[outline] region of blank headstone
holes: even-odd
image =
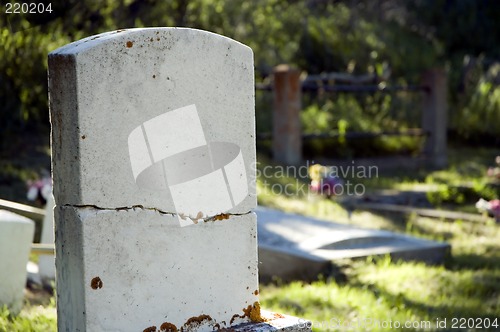
[[[256,207],[254,170],[250,166],[255,160],[253,55],[250,48],[225,37],[193,29],[153,28],[115,31],[87,38],[60,48],[49,55],[49,75],[55,208],[58,327],[61,331],[150,331],[172,328],[211,330],[250,321],[250,313],[257,311],[258,290],[256,235],[256,216],[250,211]]]
[[[34,222],[27,218],[5,210],[0,210],[0,308],[6,305],[12,313],[17,313],[21,310],[22,306],[27,275],[26,267],[30,251],[31,242],[33,241],[34,229]]]

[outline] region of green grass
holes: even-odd
[[[6,307],[0,308],[0,332],[42,332],[57,331],[57,325],[56,310],[54,296],[49,299],[44,299],[41,303],[38,298],[27,301],[21,312],[15,315],[11,314],[9,310]]]
[[[479,318],[488,318],[493,321],[499,314],[499,305],[498,292],[500,285],[500,270],[450,270],[442,266],[432,267],[417,263],[393,262],[386,258],[345,263],[344,269],[347,273],[348,282],[338,283],[331,279],[321,280],[308,284],[297,282],[279,286],[271,285],[261,288],[261,298],[264,307],[280,312],[284,312],[311,320],[315,331],[324,331],[333,326],[332,322],[364,322],[368,319],[380,322],[388,321],[409,322],[429,321],[435,326],[436,319],[451,321],[452,317]],[[386,330],[375,325],[371,325],[372,330]],[[321,322],[331,322],[326,325]]]
[[[261,299],[264,307],[276,311],[298,316],[311,320],[315,331],[339,330],[386,330],[381,324],[389,321],[421,323],[430,321],[432,330],[437,329],[435,320],[447,319],[447,330],[451,329],[452,318],[481,318],[500,323],[500,226],[491,221],[484,223],[476,223],[460,220],[450,221],[391,213],[375,213],[364,211],[356,211],[349,217],[343,206],[335,201],[319,197],[274,195],[262,185],[262,178],[258,182],[259,203],[287,211],[348,224],[395,231],[433,240],[446,241],[452,245],[452,255],[443,266],[428,266],[418,263],[392,261],[388,258],[369,258],[365,260],[339,262],[339,267],[346,277],[339,281],[327,276],[309,284],[298,282],[261,285]],[[484,183],[489,180],[485,178],[484,174],[498,152],[486,149],[451,150],[450,167],[446,170],[431,172],[420,170],[413,172],[398,171],[382,174],[377,178],[356,180],[366,185],[367,190],[390,189],[407,190],[427,188],[436,191],[460,186],[470,183]],[[460,201],[439,202],[438,207],[475,212],[473,205],[475,197]],[[339,322],[364,325],[350,328],[345,325],[338,326]],[[498,189],[491,194],[498,198]],[[474,195],[484,194],[479,189]],[[499,330],[491,327],[483,330]]]

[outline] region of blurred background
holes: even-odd
[[[329,0],[289,1],[280,0],[258,1],[176,0],[169,1],[127,0],[71,1],[50,1],[52,12],[40,14],[5,14],[4,7],[0,20],[1,55],[0,60],[0,152],[2,173],[0,178],[5,197],[19,200],[19,187],[4,188],[10,178],[20,178],[25,181],[34,176],[29,170],[40,172],[36,167],[28,167],[27,174],[15,174],[20,171],[11,158],[23,155],[29,164],[48,169],[47,151],[49,129],[47,90],[47,54],[58,47],[87,36],[120,28],[155,26],[182,26],[203,29],[227,36],[248,45],[254,50],[256,83],[265,83],[275,66],[282,63],[289,64],[310,75],[334,72],[367,77],[374,84],[393,86],[418,85],[423,72],[432,68],[444,68],[448,74],[449,110],[448,136],[451,144],[498,146],[500,134],[500,49],[498,42],[500,35],[500,4],[496,1],[425,0],[411,1],[333,1]],[[341,92],[304,92],[301,116],[303,133],[376,132],[420,127],[420,93],[404,91],[363,93]],[[419,137],[406,136],[347,140],[311,138],[304,143],[304,155],[312,157],[326,153],[338,157],[418,153],[423,140]],[[265,91],[257,90],[256,111],[258,133],[265,134],[272,130],[272,95]],[[268,144],[263,140],[258,143],[262,152],[268,152]]]

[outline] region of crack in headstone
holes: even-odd
[[[87,208],[94,209],[102,211],[126,211],[139,209],[144,210],[154,211],[159,213],[163,215],[180,216],[182,217],[182,215],[174,212],[169,212],[153,207],[147,207],[143,205],[139,204],[130,206],[116,207],[102,207],[92,204],[64,204],[63,207],[82,208]],[[213,222],[228,219],[233,216],[243,216],[252,213],[252,211],[248,211],[241,213],[222,213],[202,218],[205,222],[211,221]]]

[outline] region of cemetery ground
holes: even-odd
[[[311,320],[315,331],[324,331],[331,327],[359,320],[370,320],[374,322],[432,322],[433,330],[437,319],[442,322],[446,317],[449,330],[453,318],[479,318],[500,324],[500,226],[490,218],[482,222],[463,220],[450,220],[422,217],[415,214],[385,213],[355,210],[350,213],[342,202],[342,198],[329,199],[316,196],[273,194],[265,186],[265,181],[296,186],[308,182],[305,178],[299,180],[289,177],[262,177],[258,179],[259,204],[287,211],[337,222],[409,234],[413,236],[448,242],[452,247],[451,255],[443,266],[428,266],[420,263],[396,262],[387,257],[374,257],[358,260],[345,260],[337,263],[339,268],[337,272],[309,283],[299,281],[286,283],[276,280],[272,284],[261,285],[261,301],[264,308],[282,313],[294,315]],[[497,151],[491,149],[463,148],[450,150],[450,166],[444,171],[399,171],[388,173],[380,172],[376,178],[355,179],[370,192],[382,189],[408,190],[418,188],[433,188],[428,196],[435,207],[451,210],[475,213],[474,203],[478,196],[493,195],[491,187],[485,186],[487,166],[492,166]],[[7,309],[0,310],[0,331],[56,331],[55,298],[40,289],[27,289],[25,306],[20,315],[12,318]],[[16,157],[0,160],[0,197],[26,203],[24,182],[48,161],[43,148],[34,154],[38,157],[28,162],[21,160],[27,156],[19,149]],[[265,157],[259,156],[260,168],[271,165]],[[492,324],[489,330],[497,330]],[[374,324],[371,329],[378,330]]]

